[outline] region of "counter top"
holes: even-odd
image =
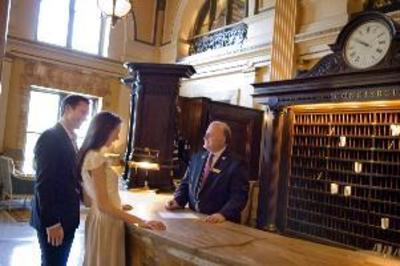
[[[165,202],[173,196],[147,192],[121,192],[122,201],[133,206],[131,213],[136,215],[143,219],[158,219],[164,221],[167,227],[167,231],[153,231],[140,228],[133,225],[128,225],[127,233],[148,242],[156,243],[152,248],[159,249],[174,257],[175,264],[178,260],[184,265],[275,265],[279,266],[290,265],[300,265],[309,266],[313,265],[324,266],[335,266],[340,265],[363,266],[382,265],[389,266],[400,265],[400,260],[381,256],[373,253],[361,251],[353,251],[271,233],[229,222],[218,224],[209,224],[202,221],[203,215],[184,209],[177,212],[194,215],[197,217],[185,219],[162,218],[167,212],[163,207]],[[156,252],[151,256],[157,256]]]

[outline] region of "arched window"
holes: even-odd
[[[195,28],[194,35],[200,35],[219,28],[241,21],[245,17],[247,16],[248,5],[247,0],[207,0],[201,9],[197,18]]]

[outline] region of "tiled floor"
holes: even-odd
[[[0,206],[0,266],[40,265],[40,251],[36,236],[36,231],[25,222],[17,222],[6,212],[4,207]],[[82,212],[80,226],[76,232],[68,263],[69,266],[82,265],[84,250],[84,223],[85,215],[83,210]]]

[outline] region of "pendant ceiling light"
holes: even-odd
[[[131,10],[132,6],[131,1],[133,0],[98,0],[98,6],[104,15],[109,16],[112,18],[112,23],[113,27],[116,24],[117,20],[127,15]]]

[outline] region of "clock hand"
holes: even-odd
[[[365,46],[365,47],[369,47],[371,46],[367,43],[363,41],[356,38],[355,37],[355,42],[356,42]]]

